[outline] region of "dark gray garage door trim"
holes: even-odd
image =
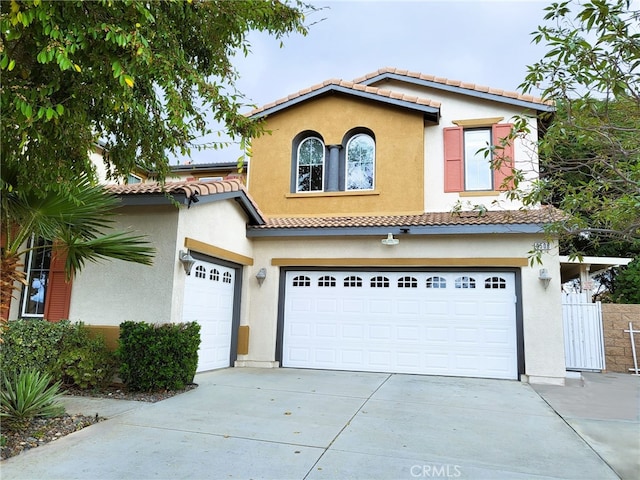
[[[518,381],[525,372],[524,349],[523,316],[522,295],[522,285],[521,270],[512,268],[452,267],[427,267],[422,268],[400,267],[356,267],[296,266],[294,267],[281,267],[279,279],[279,294],[275,358],[282,368],[283,360],[284,318],[286,286],[286,273],[292,271],[310,270],[315,271],[358,271],[369,272],[373,271],[404,272],[459,272],[477,271],[506,272],[513,273],[515,277],[516,305],[516,340]]]
[[[242,290],[242,276],[243,266],[229,261],[207,255],[194,251],[190,251],[191,255],[198,260],[216,263],[225,267],[230,268],[235,270],[234,281],[234,286],[232,322],[232,329],[230,351],[230,366],[233,367],[237,358],[238,333],[240,324],[241,294]]]

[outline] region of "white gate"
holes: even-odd
[[[605,360],[601,302],[590,302],[586,294],[562,294],[566,370],[576,370],[599,371],[605,369]]]

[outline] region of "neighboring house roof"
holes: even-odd
[[[470,83],[388,67],[365,75],[352,81],[347,81],[339,79],[331,79],[302,90],[253,110],[246,115],[250,117],[260,118],[277,112],[310,99],[333,93],[341,93],[354,96],[371,99],[422,112],[432,121],[438,122],[440,113],[440,102],[416,96],[404,94],[377,86],[372,85],[376,83],[391,80],[396,80],[428,87],[491,100],[514,105],[539,111],[555,111],[553,103],[536,97]]]
[[[561,212],[553,207],[544,207],[539,209],[506,211],[486,211],[482,213],[471,211],[457,213],[447,212],[427,213],[416,215],[318,217],[302,217],[270,218],[262,225],[249,227],[247,235],[251,237],[289,236],[374,235],[390,233],[399,234],[451,234],[502,233],[540,233],[543,225],[561,217]]]
[[[365,75],[354,80],[356,84],[370,85],[389,80],[397,80],[446,91],[449,91],[492,100],[542,111],[555,111],[554,103],[541,98],[510,91],[488,87],[471,83],[423,74],[395,68],[387,67]]]
[[[172,201],[187,205],[190,207],[202,202],[203,204],[215,201],[230,199],[236,200],[249,217],[249,223],[259,225],[264,223],[264,216],[241,182],[237,180],[223,180],[221,181],[189,181],[158,183],[142,183],[126,185],[108,185],[104,187],[111,193],[121,197],[124,205],[141,205],[168,204]]]
[[[438,122],[440,111],[440,103],[432,100],[389,90],[337,79],[331,79],[308,88],[249,112],[246,116],[260,118],[277,112],[313,98],[334,93],[341,93],[362,98],[370,99],[423,113],[431,121]]]
[[[176,165],[171,165],[170,167],[172,172],[180,172],[213,171],[217,171],[238,170],[238,162],[220,161],[222,162],[202,163],[196,163]],[[242,162],[243,169],[246,168],[247,164],[246,160]]]

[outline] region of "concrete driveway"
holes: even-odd
[[[320,371],[313,370],[236,368],[197,375],[199,388],[155,404],[76,398],[67,398],[68,412],[108,415],[110,419],[1,463],[2,479],[349,479],[473,478],[478,479],[614,479],[619,478],[604,460],[527,384],[511,381],[388,374]]]

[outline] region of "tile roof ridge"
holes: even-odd
[[[549,105],[553,104],[552,100],[548,100],[528,94],[524,94],[514,91],[510,91],[458,80],[426,74],[390,67],[386,67],[366,74],[353,80],[356,84],[364,82],[380,75],[389,74],[393,74],[432,82],[464,89],[478,91],[534,103]]]
[[[419,105],[430,106],[436,108],[440,107],[441,103],[430,99],[413,95],[401,94],[401,98],[397,97],[396,92],[391,92],[390,90],[372,86],[363,85],[357,82],[333,78],[324,81],[298,91],[289,95],[256,108],[245,115],[249,117],[287,102],[329,86],[334,86],[341,87],[356,91],[360,91],[384,97],[398,99]]]

